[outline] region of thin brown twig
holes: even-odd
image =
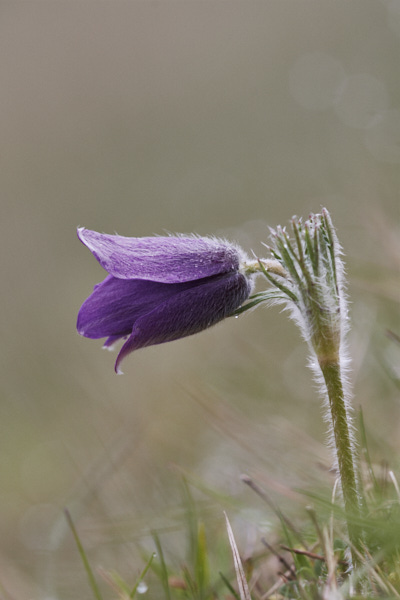
[[[298,549],[294,548],[291,548],[281,543],[280,547],[285,550],[299,555],[303,555],[315,560],[318,560],[324,562],[327,560],[325,556],[305,550]],[[339,560],[338,563],[343,565],[348,566],[348,562],[344,560]]]
[[[390,339],[398,343],[400,343],[400,336],[393,331],[388,329],[386,331],[386,336]]]
[[[262,538],[261,541],[268,549],[271,553],[275,555],[282,564],[287,570],[290,574],[292,579],[296,579],[297,577],[295,570],[294,565],[290,565],[286,559],[269,544],[268,543],[265,539],[266,538]],[[281,572],[280,575],[282,575]]]
[[[299,542],[307,548],[307,546],[300,534],[293,524],[282,512],[275,504],[267,494],[267,493],[258,486],[251,477],[243,473],[240,477],[241,481],[242,481],[252,489],[258,496],[262,498],[275,513],[280,519],[282,519],[287,526],[296,536]]]
[[[276,592],[282,585],[282,581],[278,581],[273,584],[273,585],[265,594],[261,596],[261,600],[266,600]],[[284,578],[282,577],[283,583],[289,577],[290,573],[288,572],[284,574]]]

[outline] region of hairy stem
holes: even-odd
[[[293,241],[284,228],[278,227],[272,233],[273,247],[269,249],[273,257],[271,261],[258,260],[259,269],[273,286],[282,294],[258,295],[249,306],[264,301],[282,301],[292,310],[292,316],[301,329],[311,351],[312,359],[316,356],[325,383],[329,406],[332,432],[350,542],[353,566],[360,566],[363,537],[361,522],[361,499],[358,492],[356,473],[357,457],[352,437],[350,409],[343,379],[343,367],[346,359],[345,336],[348,329],[346,299],[344,291],[343,270],[340,246],[328,211],[323,208],[320,215],[311,215],[305,223],[297,217],[292,218],[291,223],[294,236]],[[257,272],[255,261],[249,267],[251,273]]]
[[[337,463],[340,477],[349,536],[352,547],[351,551],[354,566],[360,563],[357,552],[361,546],[361,533],[359,525],[360,511],[360,502],[358,493],[355,466],[355,454],[349,427],[349,417],[344,394],[340,365],[338,361],[328,362],[320,361],[320,367],[326,384],[328,396],[337,457]]]

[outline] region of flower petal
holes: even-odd
[[[114,346],[116,342],[120,340],[121,338],[125,338],[128,336],[124,335],[126,336],[114,335],[116,336],[109,336],[106,340],[103,345],[103,349],[105,349],[110,351],[114,350]]]
[[[82,228],[78,228],[78,237],[89,249],[105,270],[116,278],[125,279],[143,279],[166,283],[177,283],[200,279],[214,275],[231,272],[238,269],[241,250],[233,244],[214,238],[178,236],[132,238],[113,235],[102,234]]]
[[[136,320],[154,309],[157,305],[161,304],[176,294],[199,283],[190,282],[179,284],[167,284],[151,281],[118,279],[109,274],[101,283],[96,285],[93,292],[82,305],[78,314],[77,329],[81,335],[94,339],[105,337],[110,338],[104,343],[105,347],[109,347],[119,338],[130,335],[134,324]]]
[[[140,348],[175,340],[197,333],[213,325],[227,317],[247,299],[251,291],[252,283],[240,273],[236,273],[214,277],[204,281],[201,285],[187,289],[175,295],[156,307],[150,312],[138,318],[133,327],[132,333],[121,349],[115,365],[116,372],[120,374],[120,365],[123,359],[130,353]]]

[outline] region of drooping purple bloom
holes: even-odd
[[[251,277],[240,271],[246,258],[240,247],[215,238],[180,236],[133,238],[102,234],[79,227],[77,236],[89,249],[108,274],[83,304],[78,314],[77,329],[81,335],[94,339],[106,337],[105,347],[111,347],[114,342],[122,338],[126,339],[118,355],[115,366],[116,372],[120,372],[121,361],[130,353],[137,349],[178,339],[200,332],[229,316],[249,297],[252,289]]]

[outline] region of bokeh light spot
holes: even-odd
[[[391,163],[400,163],[400,110],[396,109],[392,109],[384,112],[379,118],[366,132],[365,139],[365,144],[373,156],[379,161]]]
[[[387,3],[387,20],[389,28],[396,34],[400,37],[400,0],[390,0]]]
[[[345,71],[340,62],[334,58],[324,53],[317,52],[313,53],[308,53],[300,56],[293,66],[289,73],[289,88],[295,100],[303,107],[312,110],[324,110],[333,106],[337,99],[342,83],[346,76]]]
[[[30,550],[48,551],[52,550],[52,541],[49,528],[56,517],[60,512],[54,505],[46,503],[32,504],[22,516],[19,525],[19,529],[20,537],[26,548]]]
[[[386,87],[380,80],[368,74],[356,74],[345,79],[341,87],[339,99],[335,107],[335,111],[339,118],[347,125],[351,127],[362,129],[370,127],[376,120],[388,107],[389,103],[389,99]]]

